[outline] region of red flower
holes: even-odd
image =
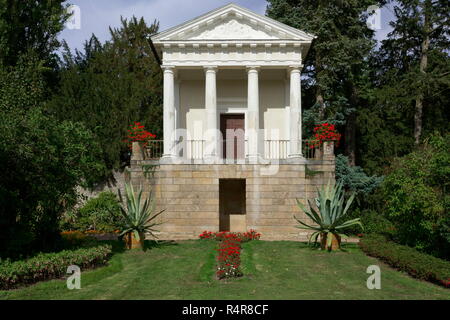
[[[144,125],[141,125],[140,122],[134,122],[134,125],[130,125],[131,129],[128,129],[128,135],[126,140],[124,141],[128,143],[128,144],[131,150],[132,142],[143,142],[144,147],[148,144],[148,140],[156,138],[156,135],[153,134],[145,130],[145,129]]]

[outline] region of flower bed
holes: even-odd
[[[205,231],[199,235],[199,239],[210,239],[219,241],[219,244],[217,260],[217,268],[216,275],[218,279],[237,277],[243,276],[243,274],[240,268],[241,261],[240,257],[242,248],[240,244],[252,240],[258,240],[261,235],[254,230],[250,230],[244,233],[224,232],[214,232],[216,233]]]
[[[77,265],[82,269],[95,267],[106,263],[111,253],[112,249],[110,245],[99,245],[94,247],[77,249],[78,250],[66,250],[55,253],[42,253],[32,258],[26,260],[11,262],[7,260],[0,263],[0,289],[10,289],[21,285],[34,283],[43,280],[58,278],[66,274],[68,266],[73,265]]]
[[[386,239],[385,236],[372,234],[361,238],[359,245],[364,252],[369,255],[380,259],[381,260],[398,269],[406,272],[412,276],[420,279],[430,281],[442,285],[446,287],[450,287],[450,262],[422,253],[413,248],[395,243]]]

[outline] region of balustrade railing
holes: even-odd
[[[290,145],[289,140],[278,140],[266,139],[264,142],[264,159],[287,159],[289,154]],[[186,143],[180,155],[188,159],[203,159],[205,150],[205,140],[186,140]],[[158,160],[163,154],[163,140],[149,140],[144,150],[145,159],[152,160]],[[248,150],[248,141],[245,140],[243,147],[230,147],[235,143],[240,144],[236,140],[232,141],[225,140],[220,142],[219,147],[219,153],[222,157],[224,149],[232,150],[233,154],[237,151],[237,158],[241,158],[247,154]],[[313,145],[312,140],[302,140],[302,154],[307,159],[312,159],[320,157],[320,149],[314,146]]]

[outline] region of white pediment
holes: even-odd
[[[232,18],[220,21],[214,25],[208,26],[203,30],[199,30],[186,35],[185,40],[218,40],[222,39],[227,40],[266,39],[280,39],[275,34],[261,29],[256,26],[249,24],[242,20],[240,21],[235,18]]]
[[[274,20],[233,4],[229,4],[192,20],[155,35],[152,39],[155,43],[162,43],[166,41],[178,41],[231,40],[293,40],[311,42],[314,36],[300,30],[293,28]]]

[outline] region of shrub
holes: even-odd
[[[44,68],[40,62],[30,58],[18,62],[18,66],[13,68],[0,68],[0,165],[2,169],[0,173],[0,256],[13,258],[48,249],[55,245],[59,238],[58,221],[61,214],[75,204],[77,195],[76,188],[80,185],[85,187],[92,184],[105,168],[100,161],[101,155],[95,136],[81,123],[56,120],[47,110],[44,101],[46,96]]]
[[[367,194],[371,193],[374,189],[378,187],[383,180],[383,177],[373,176],[368,176],[361,167],[357,166],[351,166],[347,157],[339,153],[336,158],[336,163],[335,167],[336,171],[336,178],[337,182],[343,183],[345,189],[355,192],[358,194]]]
[[[369,255],[377,258],[400,270],[404,271],[414,277],[433,282],[446,286],[450,285],[450,262],[446,261],[418,251],[413,248],[395,243],[387,240],[384,236],[373,234],[364,237],[360,240],[359,245],[364,252]]]
[[[394,161],[387,176],[382,184],[381,192],[385,201],[385,211],[389,220],[393,222],[397,230],[395,238],[398,242],[440,257],[449,258],[450,246],[450,233],[448,213],[446,213],[448,206],[447,202],[448,198],[447,192],[450,182],[450,155],[448,151],[450,147],[450,135],[443,137],[437,135],[432,137],[419,148],[410,154]]]
[[[97,197],[89,199],[84,205],[73,213],[68,212],[63,217],[61,225],[65,230],[72,229],[83,231],[94,230],[104,232],[113,232],[123,226],[124,220],[123,216],[121,215],[119,202],[115,194],[109,191],[105,191],[100,193]]]
[[[67,267],[71,265],[76,265],[82,268],[91,268],[96,266],[105,264],[110,256],[112,249],[110,245],[99,245],[99,246],[88,248],[82,248],[75,250],[66,250],[55,253],[43,253],[26,260],[12,262],[8,260],[4,261],[0,264],[0,289],[10,289],[21,285],[34,283],[38,281],[58,278],[66,274]]]

